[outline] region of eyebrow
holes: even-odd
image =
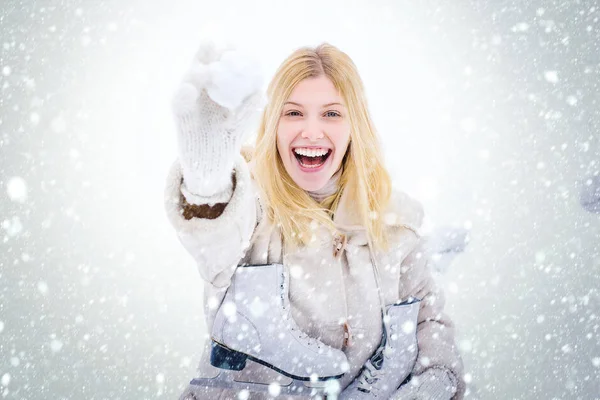
[[[334,102],[332,103],[325,104],[321,107],[328,107],[334,105],[339,105],[343,107],[344,107],[344,105],[340,103]],[[285,103],[284,102],[284,106],[286,104],[292,104],[300,107],[304,107],[301,104],[289,101]]]

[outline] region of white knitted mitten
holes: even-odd
[[[172,107],[177,127],[179,158],[183,174],[183,182],[181,190],[187,201],[192,204],[212,204],[230,201],[233,186],[232,176],[235,159],[241,150],[246,134],[256,128],[260,113],[265,103],[265,97],[262,91],[263,77],[258,64],[249,55],[230,48],[218,48],[213,42],[205,42],[200,47],[172,100]]]

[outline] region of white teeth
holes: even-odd
[[[294,149],[294,150],[297,154],[305,156],[312,157],[322,156],[328,153],[330,151],[327,149],[317,149],[299,148]]]

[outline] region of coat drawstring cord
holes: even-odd
[[[376,259],[374,255],[374,249],[373,244],[371,238],[367,235],[368,244],[371,261],[372,262],[374,275],[378,292],[380,305],[383,324],[384,332],[389,332],[389,319],[387,315],[384,298],[382,290],[381,280],[380,273]],[[386,341],[384,350],[387,354],[389,347],[389,341]]]

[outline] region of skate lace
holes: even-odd
[[[312,343],[311,339],[313,340],[315,339],[311,337],[301,330],[298,326],[294,324],[291,329],[293,331],[297,334],[299,339],[304,340],[308,346],[312,346],[316,344],[320,349],[319,343],[317,342]]]
[[[286,321],[290,322],[292,332],[295,332],[298,338],[303,341],[309,346],[316,345],[320,350],[320,342],[311,337],[299,328],[293,317],[292,317],[290,308],[286,307],[286,303],[284,299],[282,299],[282,306],[284,313],[283,317]],[[282,273],[280,284],[282,294],[286,289],[284,284],[286,279]]]
[[[372,388],[373,384],[375,384],[379,379],[380,375],[380,371],[372,364],[370,360],[368,360],[358,380],[358,389],[364,392],[370,392]]]
[[[315,339],[306,334],[305,332],[300,329],[291,315],[291,310],[283,304],[284,316],[284,320],[288,321],[291,327],[291,331],[295,333],[299,339],[305,342],[309,346],[317,345],[320,350],[320,342],[317,341],[313,342]]]

